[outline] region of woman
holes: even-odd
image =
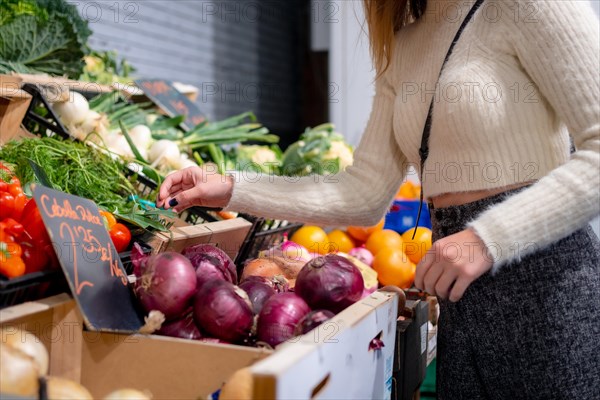
[[[351,167],[331,179],[304,178],[295,180],[264,175],[257,179],[244,179],[243,175],[222,176],[192,167],[169,176],[160,189],[159,204],[181,210],[196,204],[324,225],[373,225],[384,215],[410,164],[419,168],[419,147],[429,107],[434,98],[427,160],[422,175],[422,187],[430,202],[435,244],[418,266],[415,285],[439,297],[441,304],[438,343],[438,394],[441,399],[593,398],[600,393],[600,299],[600,252],[597,238],[590,231],[588,222],[600,213],[600,101],[598,21],[585,1],[486,0],[473,15],[439,76],[449,45],[474,2],[442,0],[364,0],[371,46],[377,72],[376,91],[371,116]],[[569,134],[577,151],[571,155]]]

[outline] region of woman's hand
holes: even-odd
[[[169,174],[161,185],[157,201],[157,207],[172,208],[175,212],[180,212],[192,206],[215,207],[224,207],[229,203],[233,190],[233,177],[219,174],[200,167],[189,167]]]
[[[415,280],[416,287],[430,294],[455,302],[461,298],[470,284],[486,272],[491,269],[493,262],[483,241],[470,228],[446,237],[435,242],[417,266]]]

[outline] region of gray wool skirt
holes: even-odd
[[[437,366],[437,393],[440,400],[473,399],[600,399],[600,241],[588,226],[576,232],[552,245],[524,258],[519,262],[504,266],[494,277],[488,272],[470,285],[462,299],[455,303],[440,299],[440,317],[438,327]],[[500,202],[516,191],[511,191],[468,204],[431,210],[434,240],[456,233],[464,229],[466,224],[492,204]]]

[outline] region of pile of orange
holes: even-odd
[[[337,229],[327,233],[320,227],[307,225],[302,227],[293,234],[290,240],[305,247],[312,253],[325,254],[341,252],[348,253],[352,248],[356,247],[356,241],[347,232]]]
[[[401,235],[393,230],[383,229],[385,220],[381,220],[376,226],[367,227],[349,226],[346,231],[337,229],[327,233],[322,228],[315,226],[304,226],[294,233],[290,240],[307,248],[310,252],[322,254],[341,252],[348,253],[352,248],[363,245],[374,255],[372,267],[378,274],[378,279],[381,285],[394,285],[404,289],[410,288],[413,284],[416,271],[416,266],[431,246],[431,231],[425,227],[412,228]]]
[[[420,185],[409,180],[403,182],[398,191],[395,198],[399,200],[414,200],[419,199],[421,190],[421,186]]]
[[[431,232],[428,228],[418,227],[413,240],[413,228],[401,235],[392,230],[383,229],[382,223],[379,228],[373,229],[366,237],[365,242],[365,246],[374,256],[374,260],[372,266],[378,273],[378,279],[381,285],[394,285],[404,289],[409,288],[413,285],[416,269],[416,265],[421,259],[431,246]],[[353,231],[349,227],[348,231],[351,235]]]

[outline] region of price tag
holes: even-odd
[[[91,330],[99,330],[115,332],[136,332],[143,324],[142,314],[136,308],[134,299],[128,283],[126,273],[104,225],[96,204],[92,201],[41,186],[37,184],[33,193],[36,202],[73,295],[83,316],[87,328]]]
[[[198,107],[184,95],[175,89],[169,81],[157,79],[147,80],[149,79],[139,79],[134,82],[144,93],[147,97],[172,118],[179,115],[184,115],[185,119],[181,126],[186,130],[189,130],[205,120],[205,117]]]

